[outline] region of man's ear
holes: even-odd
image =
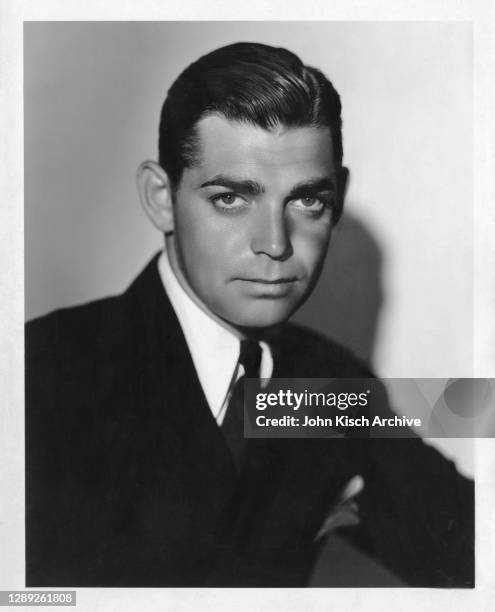
[[[348,168],[342,166],[338,171],[336,177],[336,201],[335,212],[333,221],[333,225],[336,225],[342,215],[344,204],[345,197],[349,183],[349,179],[350,175]]]
[[[337,181],[337,188],[339,192],[341,198],[344,200],[347,190],[349,183],[350,173],[347,167],[342,166],[338,172]]]
[[[172,191],[170,181],[166,172],[158,163],[151,161],[146,161],[139,165],[137,173],[137,185],[141,203],[147,215],[155,227],[166,234],[172,233],[174,229],[173,202]]]

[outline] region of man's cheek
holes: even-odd
[[[294,245],[294,251],[300,261],[305,268],[310,277],[319,267],[326,254],[328,246],[328,236],[324,233],[314,233],[301,237]]]

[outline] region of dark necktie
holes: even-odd
[[[259,378],[260,373],[261,353],[261,349],[258,342],[250,339],[241,340],[240,347],[240,353],[238,363],[244,367],[244,375],[240,377],[233,386],[225,417],[222,425],[222,429],[233,456],[237,469],[240,469],[245,441],[244,436],[244,382],[245,378]]]

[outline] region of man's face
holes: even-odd
[[[334,164],[330,131],[326,128],[280,128],[270,131],[249,124],[232,122],[221,116],[211,115],[198,122],[200,160],[195,166],[184,170],[174,203],[174,258],[189,289],[209,311],[236,327],[269,327],[286,321],[309,296],[319,275],[329,242],[332,218],[331,207],[336,194],[336,169]]]

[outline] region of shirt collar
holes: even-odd
[[[158,267],[162,282],[181,326],[201,385],[209,406],[215,419],[221,414],[223,405],[232,382],[239,374],[236,369],[240,348],[240,340],[230,331],[221,325],[200,308],[187,294],[180,285],[170,265],[165,249],[159,258]],[[271,377],[273,369],[273,361],[270,349],[265,342],[259,342],[262,349],[262,357],[260,369],[260,377],[267,379]]]

